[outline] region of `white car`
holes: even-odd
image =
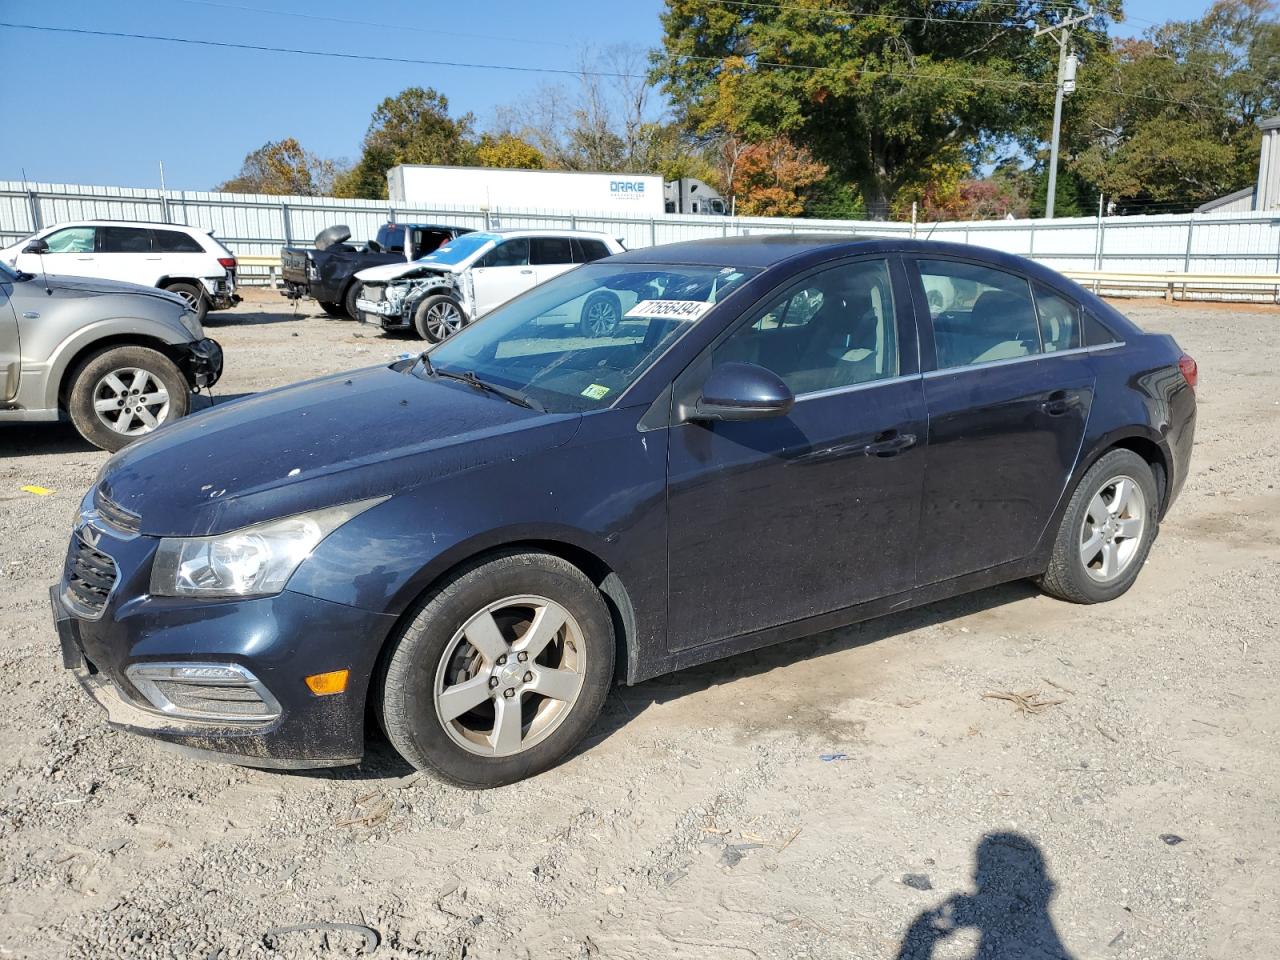
[[[584,231],[524,230],[467,233],[449,241],[430,254],[413,262],[382,265],[357,272],[356,279],[363,287],[355,305],[364,319],[377,318],[385,330],[415,329],[422,338],[435,343],[517,295],[580,264],[594,261],[626,250],[619,240],[604,234]],[[582,310],[582,316],[564,322],[582,322],[585,332],[599,334],[612,330],[622,318],[616,302],[598,300]],[[593,321],[600,330],[586,329]],[[594,310],[594,321],[585,316]]]
[[[93,220],[64,222],[44,229],[0,251],[0,258],[21,272],[124,281],[164,289],[184,297],[202,321],[208,309],[228,309],[240,300],[236,292],[236,260],[233,254],[204,228],[173,224],[126,221]],[[33,241],[42,240],[48,249],[42,254],[23,252]]]

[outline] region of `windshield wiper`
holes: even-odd
[[[462,373],[440,369],[436,370],[430,367],[430,362],[426,361],[428,369],[433,370],[432,375],[457,380],[465,383],[483,392],[491,393],[517,405],[540,412],[545,412],[543,405],[527,395],[521,392],[493,384],[482,380],[472,371],[466,371]]]

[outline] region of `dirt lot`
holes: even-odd
[[[1019,583],[617,691],[586,748],[551,774],[495,792],[467,793],[415,777],[378,741],[361,768],[309,774],[271,773],[177,759],[145,741],[113,733],[60,665],[45,590],[56,578],[77,503],[104,458],[63,427],[0,428],[0,668],[10,690],[0,701],[0,957],[230,957],[355,955],[366,943],[360,930],[278,932],[277,928],[320,923],[361,924],[379,932],[378,957],[837,958],[1237,958],[1280,956],[1280,827],[1275,800],[1280,783],[1280,593],[1280,312],[1123,304],[1140,323],[1171,332],[1201,362],[1200,415],[1194,471],[1136,587],[1119,601],[1093,609],[1058,603]],[[222,397],[377,361],[416,347],[261,296],[209,324],[228,352]],[[1032,693],[1051,704],[1027,713],[988,692]],[[43,498],[19,490],[28,483],[54,490]]]

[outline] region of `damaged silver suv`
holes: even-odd
[[[24,273],[0,262],[0,423],[70,420],[86,441],[111,452],[189,412],[191,393],[214,385],[222,373],[222,350],[215,340],[205,338],[198,316],[180,295],[153,288],[102,279]],[[25,251],[41,255],[42,240],[30,242]]]

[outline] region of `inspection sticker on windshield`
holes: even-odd
[[[597,400],[603,399],[610,391],[609,387],[597,384],[592,384],[581,391],[581,395],[590,399]]]
[[[667,318],[694,321],[711,308],[715,304],[704,301],[674,300],[641,300],[626,312],[625,316],[631,318],[641,317],[648,318]]]

